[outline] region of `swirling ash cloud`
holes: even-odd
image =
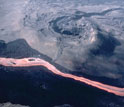
[[[98,82],[90,80],[86,78],[77,76],[70,74],[64,73],[60,71],[54,66],[48,62],[42,59],[38,58],[26,58],[20,59],[6,58],[2,58],[1,56],[0,61],[0,65],[6,66],[17,67],[22,67],[37,66],[43,66],[50,70],[53,73],[57,75],[59,75],[63,77],[74,79],[74,80],[79,81],[83,83],[87,84],[100,89],[106,91],[110,93],[112,93],[119,96],[124,96],[124,88],[121,88],[113,86],[108,85]]]
[[[56,63],[71,71],[76,71],[80,69],[88,74],[98,76],[103,76],[111,78],[116,78],[123,79],[124,63],[123,59],[124,49],[124,45],[122,40],[124,40],[123,34],[124,34],[123,28],[124,24],[124,15],[123,2],[119,2],[122,0],[115,0],[119,3],[112,2],[103,4],[102,2],[109,2],[106,0],[101,1],[97,0],[55,0],[0,0],[0,17],[0,33],[0,40],[3,40],[8,43],[17,39],[25,39],[32,48],[49,57]],[[114,36],[120,41],[118,42],[122,41],[121,45],[117,47],[113,41]],[[96,25],[99,25],[103,32],[105,30],[107,35],[103,34],[99,34],[99,30],[96,29]],[[111,53],[112,57],[105,57],[105,54],[110,55]],[[115,33],[115,35],[110,35],[109,32]],[[92,49],[92,53],[90,55],[90,49]],[[124,83],[122,80],[119,84]],[[91,2],[97,3],[93,5]],[[98,6],[97,2],[101,2]],[[114,0],[109,0],[110,2]],[[94,55],[92,58],[92,54]]]

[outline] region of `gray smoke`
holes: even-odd
[[[31,47],[48,56],[52,58],[54,62],[72,71],[79,71],[87,73],[91,75],[102,76],[113,78],[123,78],[124,62],[124,45],[124,10],[123,6],[124,4],[123,0],[64,0],[20,0],[1,0],[0,3],[0,19],[0,40],[4,40],[7,42],[13,41],[21,38],[25,39]]]

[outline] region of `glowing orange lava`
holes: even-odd
[[[60,71],[54,66],[48,62],[42,59],[38,58],[25,58],[21,59],[5,58],[0,58],[0,65],[6,66],[17,67],[22,67],[37,66],[43,66],[45,67],[55,74],[59,75],[63,77],[74,79],[74,80],[79,81],[86,84],[90,85],[97,88],[101,89],[110,93],[112,93],[119,96],[124,96],[124,88],[121,88],[117,87],[104,84],[99,82],[93,81],[83,77],[79,77],[71,74],[64,73]]]

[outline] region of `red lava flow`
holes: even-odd
[[[71,74],[64,73],[60,71],[54,66],[48,62],[42,59],[38,58],[25,58],[21,59],[7,58],[2,58],[1,56],[0,61],[0,65],[6,66],[17,67],[22,67],[37,66],[43,66],[45,67],[55,74],[59,75],[63,77],[74,79],[74,80],[79,81],[81,82],[97,88],[101,89],[110,93],[112,93],[119,96],[124,96],[124,88],[120,88],[118,87],[112,86],[98,82],[91,80],[88,79],[83,77],[79,77]]]

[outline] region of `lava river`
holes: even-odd
[[[100,89],[106,91],[110,93],[112,93],[119,96],[124,96],[124,88],[120,88],[118,87],[112,86],[98,82],[91,80],[90,80],[86,78],[77,76],[70,74],[64,73],[60,71],[54,66],[48,62],[42,59],[38,58],[25,58],[21,59],[7,58],[2,58],[1,56],[0,61],[0,65],[6,66],[17,67],[22,67],[37,66],[43,66],[50,70],[52,72],[57,75],[59,75],[63,77],[74,79],[74,80],[79,81],[81,82],[89,85]]]

